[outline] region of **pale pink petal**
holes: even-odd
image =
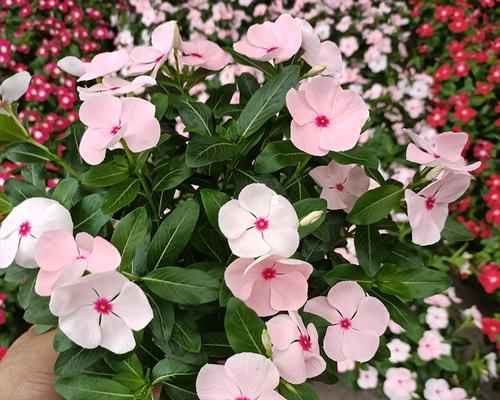
[[[159,122],[154,118],[150,118],[143,121],[140,129],[136,129],[128,128],[123,137],[123,138],[132,152],[137,153],[153,148],[159,143],[160,136],[161,131]]]
[[[369,116],[369,110],[368,106],[360,95],[352,90],[345,90],[338,88],[339,92],[337,93],[333,107],[333,114],[332,123],[333,125],[338,124],[339,126],[346,126],[346,124],[353,124],[360,129],[362,128]]]
[[[365,122],[368,114],[366,112],[366,118],[363,116],[355,115],[355,110],[351,110],[348,118],[344,118],[337,120],[333,119],[330,125],[327,127],[320,129],[319,146],[324,149],[335,151],[344,151],[352,149],[358,141],[361,134],[361,129]]]
[[[257,218],[267,218],[269,215],[272,200],[277,194],[271,189],[264,184],[260,183],[253,183],[244,187],[241,191],[238,197],[238,200],[241,206],[251,212]]]
[[[250,258],[258,257],[265,254],[269,253],[271,251],[271,247],[263,238],[261,233],[257,229],[253,228],[244,232],[240,237],[233,239],[228,239],[228,243],[230,248],[233,253],[239,257]]]
[[[269,390],[271,391],[267,391],[260,396],[259,399],[260,400],[286,400],[283,396],[276,391],[272,390],[273,391]]]
[[[169,53],[172,48],[174,39],[174,34],[176,27],[177,21],[168,21],[156,27],[153,31],[151,37],[151,42],[154,47],[159,50],[164,54]]]
[[[300,332],[298,327],[296,323],[291,319],[289,315],[284,314],[280,314],[270,319],[266,324],[268,333],[270,337],[273,347],[279,350],[285,350],[289,347],[291,343],[299,339],[300,337]]]
[[[227,376],[224,365],[205,364],[201,369],[198,374],[196,381],[196,388],[197,394],[200,400],[216,400],[237,398],[241,394],[237,384]]]
[[[79,115],[80,120],[86,125],[93,128],[107,128],[111,129],[115,126],[120,124],[120,117],[122,110],[122,102],[120,99],[108,94],[99,94],[91,97],[80,106]],[[102,111],[106,109],[106,113]]]
[[[346,91],[342,91],[339,82],[335,79],[329,77],[317,76],[304,83],[300,86],[300,90],[304,90],[306,99],[311,108],[319,114],[330,118],[332,117],[337,119],[340,114],[340,110],[335,113],[334,111],[339,107],[343,106],[343,103],[337,104],[338,103],[345,100],[342,99]],[[351,110],[346,109],[342,111],[349,113]]]
[[[235,239],[241,236],[246,231],[254,226],[256,219],[249,211],[241,207],[238,200],[230,200],[221,207],[218,216],[218,221],[219,227],[223,234],[229,239]]]
[[[301,384],[305,382],[307,378],[304,356],[305,353],[299,342],[293,342],[287,349],[281,350],[273,350],[273,362],[279,370],[281,377],[290,383],[295,384]]]
[[[94,237],[89,234],[85,232],[80,232],[76,235],[75,240],[79,251],[81,255],[87,256],[92,252],[94,244]]]
[[[435,150],[435,146],[434,143],[410,131],[405,131],[411,138],[414,143],[419,147],[428,153],[433,154],[434,154]]]
[[[274,23],[267,21],[262,24],[257,24],[250,26],[247,32],[247,38],[250,43],[255,46],[265,49],[269,49],[280,46],[275,34]]]
[[[235,296],[242,300],[246,300],[250,296],[255,280],[261,272],[261,268],[251,268],[246,275],[245,272],[246,268],[255,261],[250,258],[238,258],[229,265],[225,271],[224,278],[227,286]]]
[[[450,132],[446,132],[437,136],[436,141],[436,149],[439,156],[444,158],[450,161],[456,161],[461,157],[461,153],[466,144],[468,139],[468,134],[461,132],[462,133]]]
[[[420,164],[426,164],[436,160],[434,156],[428,153],[423,151],[412,143],[411,143],[407,145],[406,155],[406,159],[409,161],[414,162]]]
[[[71,313],[60,317],[59,320],[59,329],[71,340],[78,345],[84,348],[91,349],[98,347],[101,342],[101,331],[99,324],[100,314],[94,310],[92,306],[82,306]]]
[[[301,46],[304,51],[309,53],[314,54],[320,51],[321,47],[321,43],[319,38],[310,23],[303,19],[299,18],[295,18],[295,21],[301,30],[302,36],[302,42]]]
[[[157,59],[163,55],[161,51],[152,46],[138,46],[134,47],[130,54],[130,59],[131,57],[132,62],[137,63],[146,64],[150,64],[154,65]]]
[[[133,350],[135,346],[135,340],[132,331],[122,319],[112,313],[101,316],[101,323],[100,327],[102,336],[100,346],[116,354],[123,354]]]
[[[348,206],[343,200],[341,196],[341,192],[335,188],[325,188],[321,191],[320,198],[321,198],[327,201],[327,209],[331,210],[346,209]]]
[[[106,132],[103,132],[103,129],[87,129],[82,138],[79,147],[79,152],[83,159],[90,165],[96,165],[101,163],[105,159],[106,151],[106,146],[109,141],[109,139]]]
[[[36,268],[37,266],[34,256],[35,256],[35,252],[37,241],[38,240],[33,237],[29,235],[21,238],[19,242],[19,245],[15,259],[16,264],[23,267],[30,268]]]
[[[340,312],[344,318],[352,318],[356,312],[360,301],[366,297],[365,292],[357,282],[351,281],[344,281],[338,283],[331,288],[327,296],[328,302],[329,304]]]
[[[304,307],[304,311],[313,314],[318,315],[332,324],[336,324],[340,323],[341,319],[341,315],[337,310],[332,307],[328,301],[326,296],[318,296],[307,301]]]
[[[14,260],[15,257],[18,250],[19,241],[20,239],[18,233],[13,233],[8,236],[4,238],[0,238],[0,268],[6,268],[10,266]]]
[[[142,329],[153,319],[153,312],[145,294],[137,285],[131,282],[127,282],[123,287],[121,293],[112,302],[113,309],[112,311],[121,318],[122,318],[129,328],[137,331]]]
[[[207,58],[207,61],[203,64],[203,68],[213,71],[218,71],[225,67],[229,63],[231,62],[231,56],[219,47],[219,50],[215,52],[212,56]]]
[[[53,272],[59,270],[73,262],[79,255],[75,240],[71,232],[64,230],[55,230],[44,233],[39,239],[35,251],[35,260],[40,268],[49,272]]]
[[[358,166],[354,166],[349,172],[348,177],[344,184],[345,190],[346,191],[358,197],[365,193],[368,189],[370,184],[370,180],[364,171],[362,167]]]
[[[371,359],[377,351],[379,344],[379,336],[373,333],[365,331],[361,332],[354,329],[345,330],[341,348],[342,352],[346,357],[359,362],[365,362]]]
[[[42,269],[40,269],[37,276],[35,286],[35,292],[40,296],[50,296],[52,292],[52,288],[54,284],[58,279],[63,270],[58,270],[54,272],[50,272]]]
[[[52,230],[64,230],[73,231],[73,224],[70,213],[68,210],[56,201],[48,199],[46,199],[46,205],[44,209],[40,210],[33,208],[31,211],[30,221],[32,221],[32,229],[31,234],[36,237],[40,237],[44,232]]]
[[[100,272],[105,272],[110,271],[116,269],[120,265],[121,261],[121,256],[116,247],[106,240],[98,236],[94,238],[92,253],[87,257],[88,265],[87,269],[91,272],[95,273]]]
[[[251,58],[263,61],[267,61],[273,58],[273,57],[276,52],[268,53],[266,49],[261,47],[258,47],[250,43],[250,42],[246,36],[239,41],[233,44],[233,49],[237,52]]]
[[[278,274],[285,274],[294,271],[298,272],[303,275],[305,279],[309,278],[313,271],[312,265],[308,263],[301,260],[281,258],[278,258],[275,264],[275,269]]]
[[[57,62],[57,66],[62,70],[74,76],[80,77],[85,74],[90,63],[82,61],[76,57],[72,56],[66,56]]]
[[[283,275],[278,274],[275,278],[270,280],[271,290],[271,307],[280,311],[294,311],[299,309],[306,303],[307,299],[308,284],[306,278],[298,272],[291,272]],[[293,296],[289,295],[293,292]]]
[[[263,231],[263,235],[265,243],[270,246],[272,254],[277,255],[284,257],[289,257],[293,255],[297,249],[299,245],[300,238],[298,232],[296,228],[270,228]]]
[[[443,203],[450,203],[461,197],[470,185],[471,177],[467,174],[448,174],[444,179],[443,177],[442,183],[437,190],[435,194],[436,200]],[[423,193],[424,191],[420,192]]]
[[[91,287],[80,281],[78,283],[71,285],[58,287],[54,289],[50,299],[49,308],[52,314],[56,316],[60,316],[72,314],[77,309],[82,306],[93,306],[94,302],[98,297]]]
[[[327,166],[319,166],[317,167],[312,169],[309,173],[309,174],[318,185],[322,187],[327,187],[331,184],[333,183],[332,179],[329,173],[329,167]]]
[[[77,260],[65,267],[61,271],[57,271],[59,275],[55,282],[53,282],[51,289],[52,290],[62,286],[71,285],[76,282],[83,276],[86,270],[86,264],[85,260]]]
[[[252,292],[249,298],[245,300],[245,304],[250,308],[255,311],[258,315],[262,317],[269,316],[277,314],[278,311],[272,308],[270,304],[271,292],[271,288],[269,282],[264,280],[258,279],[260,280],[255,281]]]
[[[31,75],[26,71],[20,71],[8,78],[3,81],[0,87],[0,96],[2,100],[8,104],[18,100],[27,90],[31,79]]]
[[[337,325],[328,327],[324,338],[323,347],[326,355],[331,359],[338,362],[346,360],[348,358],[342,351],[342,346],[344,331]]]
[[[285,228],[298,229],[299,221],[295,210],[289,200],[282,196],[277,195],[272,197],[268,216],[269,224],[269,229],[276,229]]]
[[[306,51],[303,56],[304,60],[312,67],[319,66],[324,66],[326,67],[322,74],[323,75],[337,76],[341,72],[342,68],[342,59],[340,50],[334,42],[330,41],[325,41],[321,43],[319,50],[312,51]]]
[[[229,358],[226,362],[224,367],[227,375],[239,386],[243,395],[252,398],[257,398],[262,394],[277,387],[279,383],[279,373],[272,361],[261,355],[252,353],[239,353]]]
[[[318,339],[319,338],[317,329],[316,328],[313,323],[309,323],[307,327],[307,331],[306,332],[309,336],[311,345],[311,349],[309,351],[310,354],[320,354]]]
[[[95,274],[91,274],[86,276],[81,279],[81,282],[83,282],[94,289],[100,297],[104,298],[110,301],[114,298],[121,292],[124,285],[130,281],[119,273],[115,271],[111,271]]]
[[[302,33],[300,28],[293,17],[287,14],[283,14],[275,21],[273,26],[274,34],[279,44],[280,49],[278,54],[275,58],[275,62],[278,63],[288,60],[296,54],[300,48],[302,43]]]
[[[373,297],[364,297],[359,303],[357,312],[351,321],[352,325],[352,328],[361,331],[368,331],[380,336],[384,333],[388,325],[390,317],[388,311],[381,301]]]
[[[298,91],[292,88],[287,92],[286,99],[286,105],[294,121],[299,125],[304,125],[311,122],[314,122],[318,114],[310,107],[306,100],[304,91]]]
[[[95,56],[87,67],[86,73],[79,77],[78,82],[88,80],[90,80],[110,74],[119,70],[129,61],[129,57],[128,53],[124,50],[116,50],[118,51],[100,53]]]
[[[325,360],[319,354],[315,354],[308,352],[305,355],[305,362],[306,374],[307,378],[312,378],[317,376],[321,374],[325,371],[327,366]]]
[[[315,122],[308,123],[302,126],[298,124],[294,121],[292,121],[291,126],[291,140],[294,145],[299,149],[303,151],[308,154],[316,156],[323,156],[328,154],[328,150],[319,145],[322,129],[316,126]]]

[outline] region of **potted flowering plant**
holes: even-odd
[[[431,143],[416,135],[407,149],[407,159],[423,166],[407,186],[382,175],[374,153],[356,144],[369,123],[369,108],[358,93],[344,89],[335,78],[342,66],[340,51],[331,41],[327,51],[308,23],[285,14],[275,21],[251,26],[246,35],[229,50],[203,39],[183,41],[173,20],[154,28],[151,45],[99,54],[88,63],[71,56],[59,61],[59,67],[78,77],[80,98],[79,123],[68,130],[64,138],[68,150],[61,157],[31,138],[17,116],[17,101],[29,86],[30,76],[24,71],[4,81],[1,87],[0,141],[6,159],[25,163],[35,171],[23,181],[8,179],[0,196],[0,210],[5,216],[0,229],[0,270],[7,281],[24,281],[18,293],[25,320],[41,332],[57,327],[54,343],[57,352],[55,389],[66,399],[152,398],[177,399],[318,399],[308,381],[336,382],[338,363],[388,359],[390,352],[380,338],[392,319],[416,342],[424,334],[417,317],[405,303],[438,294],[449,288],[448,275],[423,263],[419,246],[433,245],[443,237],[450,241],[467,238],[462,225],[448,219],[448,204],[458,199],[469,187],[471,166],[460,156],[468,135],[444,133]],[[250,73],[238,76],[235,84],[221,86],[205,103],[194,101],[188,90],[232,62],[261,70],[265,80],[261,85]],[[55,189],[46,192],[40,187],[37,163],[51,161],[66,173]],[[359,265],[350,264],[337,249],[353,238]],[[391,217],[391,212],[407,212],[412,232],[411,240]]]

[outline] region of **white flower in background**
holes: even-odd
[[[473,306],[467,309],[463,310],[463,316],[471,318],[474,324],[478,329],[482,329],[482,315],[478,308],[474,305]]]
[[[425,319],[427,323],[431,329],[444,329],[449,326],[448,313],[444,308],[434,306],[430,306],[427,310]]]
[[[35,249],[38,239],[46,231],[58,229],[72,232],[73,224],[69,211],[56,201],[47,198],[35,197],[26,200],[16,206],[2,223],[0,227],[0,268],[8,268],[14,260],[18,266],[33,268],[37,267],[34,257]]]
[[[497,357],[496,353],[492,352],[485,356],[485,358],[487,362],[488,372],[489,370],[489,375],[494,378],[498,378],[497,367]]]
[[[9,105],[13,102],[17,101],[27,90],[31,79],[31,75],[25,71],[21,71],[8,78],[4,80],[0,86],[0,114],[6,114],[4,107],[5,105]]]
[[[447,400],[449,393],[449,385],[447,381],[443,379],[437,379],[431,378],[426,381],[424,391],[424,398],[427,400]]]
[[[378,374],[377,369],[370,365],[367,365],[368,370],[362,370],[360,369],[358,378],[357,383],[360,388],[365,390],[372,389],[376,388],[378,383]]]
[[[386,377],[383,387],[384,394],[391,400],[410,400],[417,388],[416,375],[406,368],[389,368],[386,373],[385,377]]]
[[[394,364],[407,361],[410,356],[411,346],[405,342],[404,342],[399,339],[395,338],[390,341],[386,346],[390,349],[391,355],[389,361]]]

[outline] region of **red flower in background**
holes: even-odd
[[[459,121],[466,123],[472,119],[477,115],[477,111],[470,107],[464,106],[460,106],[455,109],[454,116],[454,118]]]
[[[432,36],[434,33],[434,28],[432,24],[430,23],[426,23],[421,25],[416,29],[416,31],[419,37],[424,38]]]
[[[452,20],[452,21],[448,26],[448,27],[451,31],[455,33],[459,33],[463,32],[467,30],[467,23],[465,19],[461,17],[457,17]]]
[[[439,82],[440,81],[444,81],[449,80],[453,72],[453,69],[450,64],[449,65],[448,63],[441,66],[435,71],[434,75],[434,79]]]
[[[482,321],[482,333],[488,336],[491,342],[495,343],[497,341],[497,337],[500,333],[500,320],[495,319],[491,318],[483,318]]]
[[[492,293],[500,287],[500,264],[492,263],[491,264],[487,264],[480,267],[481,272],[478,276],[479,281],[483,287],[486,293]]]

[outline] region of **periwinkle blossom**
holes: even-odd
[[[299,236],[298,231],[299,221],[296,213],[290,202],[284,197],[276,193],[265,185],[258,183],[248,185],[242,189],[237,199],[230,200],[221,207],[218,216],[219,228],[227,239],[232,252],[239,257],[258,257],[270,254],[289,257],[295,252],[299,244]]]
[[[434,306],[430,306],[426,311],[425,320],[431,329],[438,330],[447,328],[449,324],[448,316],[448,312],[443,308]]]
[[[367,390],[376,388],[378,383],[378,372],[376,368],[370,365],[366,365],[367,369],[360,369],[357,381],[356,381],[359,387],[364,390]]]
[[[383,388],[384,394],[391,400],[411,400],[417,388],[416,376],[411,371],[406,368],[389,368],[386,373]]]
[[[390,356],[389,361],[394,364],[407,361],[410,356],[411,346],[407,343],[399,339],[395,338],[386,344],[390,351]]]
[[[29,268],[36,268],[35,255],[35,249],[39,238],[46,232],[50,230],[59,229],[71,232],[73,228],[73,223],[69,211],[56,201],[51,199],[39,197],[34,197],[25,200],[16,206],[5,219],[0,226],[0,268],[7,268],[15,261],[17,265]]]
[[[468,397],[466,391],[463,389],[458,387],[450,389],[449,384],[446,380],[442,379],[430,378],[425,382],[424,393],[424,399],[429,400],[467,400]]]
[[[199,67],[213,71],[218,71],[225,67],[231,60],[230,55],[223,50],[216,43],[202,39],[197,39],[187,42],[181,42],[180,49],[182,53],[179,59],[182,64],[195,67]]]
[[[57,62],[58,67],[69,74],[79,77],[77,81],[87,81],[102,77],[115,73],[124,67],[129,60],[129,55],[124,49],[111,52],[105,52],[98,54],[89,62],[85,62],[73,56],[67,56]]]
[[[425,361],[429,361],[433,359],[437,359],[444,355],[449,355],[451,352],[451,348],[450,344],[444,342],[443,338],[439,332],[433,330],[425,331],[418,343],[417,353],[420,358]]]
[[[20,71],[6,79],[1,83],[0,88],[0,114],[6,114],[5,106],[10,104],[20,99],[27,90],[29,86],[31,80],[31,76],[28,72],[24,71]]]
[[[153,77],[143,75],[135,78],[131,81],[116,77],[107,76],[103,78],[101,82],[89,87],[77,87],[80,99],[83,101],[87,100],[93,95],[102,93],[103,94],[108,94],[117,96],[127,94],[129,93],[140,94],[148,87],[156,85],[156,81]]]
[[[100,346],[117,354],[124,354],[134,349],[135,343],[133,332],[143,329],[153,318],[153,313],[145,294],[138,286],[116,271],[90,274],[75,280],[70,284],[53,288],[49,304],[50,312],[59,318],[59,329],[72,341],[83,348],[92,349]]]

